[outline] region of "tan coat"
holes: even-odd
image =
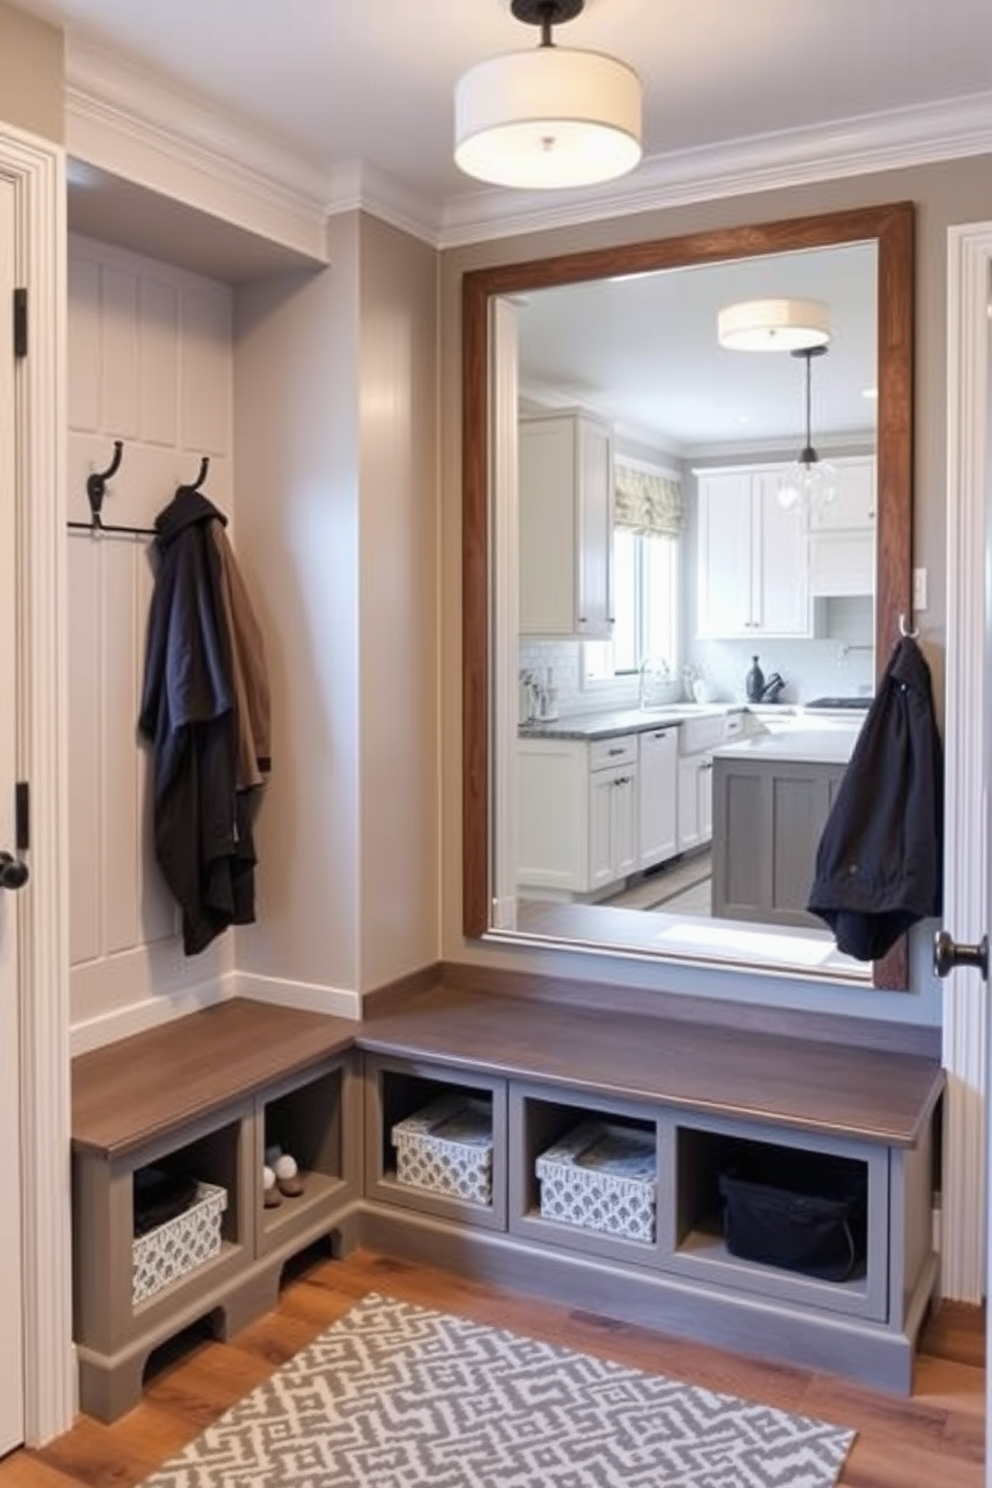
[[[231,646],[231,664],[234,687],[237,747],[236,786],[238,790],[252,789],[262,785],[271,767],[271,720],[269,687],[262,634],[222,521],[213,521],[209,525],[220,560],[221,595]]]

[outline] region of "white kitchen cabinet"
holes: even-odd
[[[679,757],[678,764],[677,844],[679,853],[708,844],[712,838],[712,791],[713,761],[710,753]]]
[[[583,413],[563,412],[522,419],[519,432],[519,627],[521,634],[607,640],[612,636],[613,437],[610,425]]]
[[[812,511],[809,518],[809,568],[810,592],[815,597],[874,594],[876,568],[875,541],[875,463],[873,457],[852,457],[832,461],[838,472],[836,499],[828,505]]]
[[[664,862],[677,853],[678,731],[676,726],[643,732],[639,735],[638,772],[639,807],[638,812],[638,867],[642,869]]]
[[[809,637],[813,631],[808,577],[807,534],[802,512],[798,508],[784,509],[777,498],[782,466],[745,466],[698,471],[698,634],[705,638]]]
[[[591,895],[637,870],[638,820],[637,735],[586,743],[580,740],[522,739],[518,744],[517,880],[521,889],[551,898],[572,898]]]

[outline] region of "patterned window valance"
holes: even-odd
[[[674,537],[682,533],[685,523],[681,486],[678,481],[619,463],[615,464],[615,524],[645,534],[653,534]]]

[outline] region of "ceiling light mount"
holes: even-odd
[[[455,163],[469,175],[492,184],[529,189],[573,187],[595,184],[623,175],[637,164],[641,155],[641,85],[636,73],[626,64],[603,53],[559,47],[554,42],[551,29],[582,13],[585,0],[510,0],[513,17],[541,29],[541,44],[535,49],[501,55],[475,65],[458,80],[455,96]]]

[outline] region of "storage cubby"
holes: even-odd
[[[275,1304],[284,1262],[313,1241],[329,1236],[345,1244],[352,1230],[359,1171],[360,1103],[353,1076],[352,1025],[342,1020],[247,1001],[226,1003],[164,1026],[80,1057],[73,1064],[73,1196],[74,1338],[78,1354],[81,1408],[103,1420],[112,1420],[139,1402],[146,1361],[155,1347],[206,1316],[225,1338]],[[133,1301],[134,1175],[152,1168],[190,1177],[225,1190],[218,1252],[167,1281],[137,1304]],[[304,1179],[304,1195],[264,1212],[262,1167],[266,1133],[275,1131],[287,1146],[292,1142]]]
[[[506,1225],[506,1082],[418,1061],[392,1061],[366,1056],[366,1138],[365,1193],[383,1201],[416,1209],[425,1213],[454,1217],[465,1223],[501,1228]],[[486,1112],[493,1141],[489,1201],[485,1202],[400,1181],[397,1174],[397,1160],[393,1129],[448,1096],[455,1102],[460,1097]]]
[[[286,1080],[266,1092],[259,1100],[258,1199],[256,1208],[259,1253],[268,1253],[311,1225],[315,1216],[325,1212],[328,1202],[334,1202],[346,1184],[342,1112],[346,1105],[344,1087],[350,1072],[338,1059]],[[295,1159],[303,1192],[295,1196],[281,1195],[278,1206],[270,1208],[264,1207],[261,1176],[266,1151],[275,1144]]]
[[[636,1104],[620,1100],[604,1101],[591,1095],[580,1102],[537,1087],[513,1083],[510,1093],[510,1145],[511,1155],[510,1231],[544,1243],[620,1257],[632,1264],[652,1264],[657,1255],[658,1212],[666,1176],[658,1149],[658,1122],[655,1114]],[[542,1211],[542,1184],[537,1172],[538,1159],[567,1141],[569,1135],[592,1123],[621,1138],[628,1135],[655,1152],[653,1235],[643,1239],[622,1232],[622,1220],[613,1227],[611,1217],[598,1214],[594,1225],[587,1210],[581,1221],[565,1219],[560,1212],[552,1217]],[[595,1183],[594,1171],[587,1169],[591,1183]]]
[[[677,1268],[708,1276],[712,1281],[833,1310],[878,1318],[885,1316],[886,1301],[884,1277],[888,1240],[888,1167],[884,1154],[853,1144],[787,1134],[773,1140],[740,1127],[690,1125],[676,1118],[674,1129],[675,1202],[672,1261]],[[726,1234],[726,1196],[721,1191],[721,1179],[726,1175],[742,1184],[815,1198],[833,1199],[854,1184],[864,1189],[864,1205],[852,1223],[852,1238],[859,1256],[849,1275],[817,1275],[783,1261],[733,1253]],[[790,1220],[781,1214],[778,1239],[785,1250]],[[744,1209],[748,1200],[737,1195],[732,1200]],[[765,1194],[761,1201],[775,1205],[775,1196]]]

